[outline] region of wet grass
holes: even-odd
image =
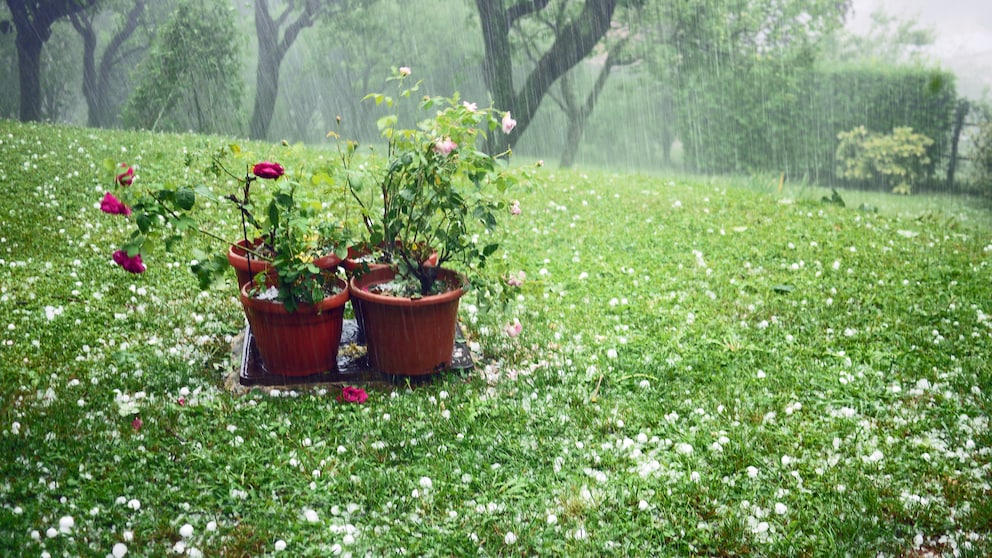
[[[21,555],[107,555],[126,547],[128,556],[203,555],[438,555],[984,556],[992,553],[992,437],[989,433],[992,251],[987,213],[966,204],[842,192],[847,207],[821,202],[822,193],[765,186],[759,177],[728,180],[544,169],[543,186],[519,193],[522,215],[511,221],[504,265],[527,276],[508,308],[486,312],[474,297],[463,300],[462,319],[480,360],[475,370],[416,387],[371,388],[365,405],[341,405],[335,386],[231,395],[220,386],[233,367],[229,344],[244,325],[232,280],[203,295],[185,268],[193,252],[155,253],[142,277],[123,274],[108,257],[126,235],[125,225],[97,208],[107,184],[104,159],[140,164],[139,180],[192,180],[181,161],[221,146],[223,139],[112,132],[1,122],[0,132],[0,415],[0,546]],[[261,155],[318,164],[324,152],[252,144]],[[216,225],[237,230],[230,213],[218,208]],[[513,338],[503,328],[516,319],[523,329]]]

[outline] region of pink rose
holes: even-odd
[[[516,274],[509,275],[506,281],[507,284],[512,287],[521,287],[523,284],[526,278],[525,272],[521,271]]]
[[[522,211],[520,205],[519,206],[519,201],[515,200],[512,204],[510,208],[510,211],[511,215],[518,216],[516,215],[521,215]]]
[[[100,208],[103,212],[111,214],[117,214],[126,216],[131,214],[131,210],[112,194],[107,192],[101,202]]]
[[[125,270],[131,273],[138,274],[145,272],[146,268],[141,259],[140,253],[130,258],[126,250],[118,250],[113,253],[113,260]]]
[[[437,153],[443,155],[448,155],[459,146],[449,138],[444,138],[436,142],[433,149]]]
[[[283,167],[280,164],[266,161],[258,163],[253,167],[252,172],[256,177],[267,179],[277,179],[283,175],[285,171]]]
[[[368,398],[368,394],[361,388],[349,386],[342,387],[342,391],[337,401],[348,403],[355,403],[360,404],[365,402]]]
[[[117,183],[124,187],[129,186],[133,183],[134,175],[134,171],[132,167],[127,167],[126,171],[116,176]],[[124,167],[127,165],[123,162],[120,167]]]
[[[508,135],[515,127],[517,122],[511,117],[511,113],[509,111],[504,114],[501,123],[503,132]]]

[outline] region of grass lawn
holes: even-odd
[[[512,556],[987,556],[992,554],[992,366],[992,226],[988,213],[950,202],[842,192],[848,207],[822,203],[823,192],[745,179],[690,178],[542,169],[543,184],[518,193],[522,214],[511,221],[502,266],[527,278],[510,306],[486,311],[474,293],[462,300],[462,324],[478,354],[476,369],[420,386],[369,387],[370,399],[362,405],[338,403],[339,386],[230,393],[221,384],[235,366],[230,345],[245,323],[231,278],[203,293],[186,267],[207,245],[152,252],[144,275],[125,274],[109,257],[127,236],[127,221],[101,212],[98,203],[112,181],[104,160],[138,165],[137,187],[163,181],[192,185],[221,138],[91,130],[0,122],[0,548],[19,556],[260,556]],[[288,167],[326,165],[334,151],[246,143],[246,148]],[[230,208],[217,207],[214,227],[238,231]],[[516,337],[504,331],[516,319],[523,329]]]

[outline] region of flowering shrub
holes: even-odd
[[[396,265],[398,280],[413,287],[402,292],[403,296],[435,294],[442,289],[436,285],[438,269],[453,260],[469,267],[484,267],[487,258],[496,252],[499,243],[494,235],[501,216],[513,211],[503,196],[519,179],[517,174],[509,172],[504,159],[510,155],[509,150],[494,156],[482,151],[478,144],[498,130],[507,135],[516,124],[510,114],[462,100],[456,94],[452,97],[423,97],[419,109],[434,112],[431,116],[418,122],[415,128],[400,128],[397,112],[379,118],[378,127],[388,144],[384,158],[374,152],[370,161],[358,166],[351,164],[358,143],[348,142],[342,157],[346,171],[346,182],[361,211],[369,246],[382,248],[386,260]],[[397,84],[400,99],[409,98],[419,89],[420,82],[408,87],[405,82],[413,72],[403,66],[388,80]],[[399,99],[377,92],[365,98],[395,111]]]
[[[322,216],[319,203],[302,198],[297,181],[284,179],[285,169],[278,163],[264,161],[248,167],[241,181],[241,192],[219,198],[208,189],[166,185],[151,190],[134,187],[134,169],[130,167],[114,179],[122,197],[107,192],[99,205],[103,212],[132,218],[135,228],[127,242],[113,254],[113,261],[132,274],[147,271],[142,255],[153,239],[162,240],[167,248],[191,233],[201,234],[215,241],[221,249],[191,266],[202,288],[207,288],[216,277],[228,269],[226,250],[240,240],[244,241],[240,247],[257,259],[270,263],[277,277],[275,298],[292,311],[300,304],[311,304],[321,300],[337,288],[337,279],[333,271],[321,269],[314,264],[314,259],[334,251],[345,252],[348,242],[345,227]],[[235,204],[242,217],[242,238],[233,241],[204,227],[195,217],[200,198],[212,202],[227,201]],[[274,182],[264,196],[253,196],[252,186],[260,179]],[[227,151],[222,149],[214,162],[215,169],[230,174],[219,160]]]

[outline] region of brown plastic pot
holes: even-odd
[[[440,269],[438,280],[457,287],[441,294],[414,299],[376,294],[369,291],[369,287],[392,280],[396,270],[386,267],[373,269],[359,277],[352,277],[349,284],[353,304],[358,301],[356,313],[360,313],[365,330],[369,362],[372,367],[386,374],[405,376],[424,376],[450,368],[455,338],[459,300],[464,293],[465,277],[452,271]]]
[[[337,370],[337,358],[342,332],[344,307],[349,298],[349,291],[344,281],[339,279],[340,292],[314,305],[301,305],[293,312],[288,312],[282,303],[255,298],[249,295],[250,285],[241,286],[240,298],[264,367],[269,373],[282,376],[299,377]]]

